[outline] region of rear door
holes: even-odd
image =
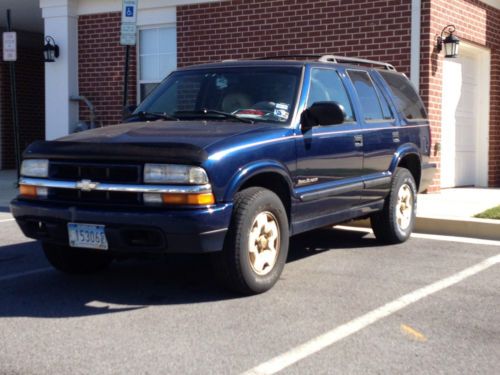
[[[393,157],[401,140],[401,135],[398,128],[396,117],[388,103],[386,96],[367,71],[350,69],[348,75],[352,83],[357,96],[360,108],[360,119],[363,129],[363,172],[365,183],[365,187],[360,203],[367,203],[384,198],[389,191],[391,178],[388,172]]]

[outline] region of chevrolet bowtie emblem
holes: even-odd
[[[76,184],[76,188],[81,190],[87,192],[94,190],[98,187],[99,183],[97,182],[92,182],[91,180],[83,179],[85,180],[78,181]]]

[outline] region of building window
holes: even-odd
[[[158,27],[139,30],[139,67],[138,98],[140,102],[171,72],[176,69],[177,61],[176,26],[170,26],[166,27]]]

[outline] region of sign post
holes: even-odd
[[[127,112],[128,100],[128,82],[129,68],[130,50],[130,46],[136,46],[137,30],[137,4],[138,0],[122,0],[122,15],[120,39],[120,44],[126,46],[125,60],[124,79],[123,108],[124,117]]]
[[[4,32],[2,36],[3,44],[3,60],[9,63],[11,94],[12,119],[13,121],[14,145],[15,158],[17,173],[19,179],[21,160],[20,135],[18,118],[17,99],[16,79],[15,66],[15,61],[17,61],[17,33],[10,31],[12,30],[11,25],[10,9],[8,9],[6,14],[7,16],[7,32]]]

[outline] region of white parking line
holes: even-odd
[[[2,277],[0,277],[0,282],[5,281],[7,281],[26,276],[32,275],[49,271],[54,269],[51,267],[44,267],[46,268],[41,268],[33,270],[9,275]]]
[[[452,236],[441,235],[418,233],[412,233],[411,237],[418,238],[436,240],[440,241],[457,242],[473,244],[479,245],[500,246],[500,241],[475,238],[466,237]],[[369,233],[374,232],[368,228],[338,225],[333,228],[337,229],[353,231]]]
[[[265,375],[274,374],[303,359],[316,353],[386,317],[422,299],[458,283],[470,277],[495,265],[500,263],[500,253],[453,275],[421,288],[407,294],[374,310],[329,331],[271,359],[244,373],[244,375]]]
[[[6,219],[0,220],[0,223],[11,222],[11,221],[15,221],[15,219],[11,218],[13,219]]]

